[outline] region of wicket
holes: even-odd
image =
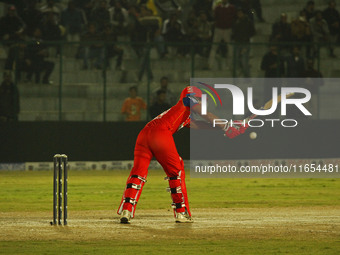
[[[62,212],[63,214],[63,225],[67,225],[67,199],[68,165],[68,159],[67,155],[63,154],[56,154],[53,158],[54,167],[53,180],[53,220],[50,225],[62,225]]]

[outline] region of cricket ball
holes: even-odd
[[[257,138],[257,133],[255,132],[251,132],[249,136],[251,137],[249,138],[253,140]]]

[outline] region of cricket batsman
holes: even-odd
[[[201,102],[202,93],[200,89],[194,86],[188,86],[182,92],[179,101],[175,105],[152,120],[146,125],[138,135],[134,151],[134,165],[128,178],[121,202],[117,212],[120,216],[120,223],[130,223],[130,219],[134,217],[136,206],[147,178],[149,163],[154,156],[161,165],[167,176],[165,179],[169,181],[169,189],[173,201],[172,206],[174,210],[175,223],[189,223],[193,222],[190,210],[185,181],[184,163],[177,151],[173,138],[173,134],[183,127],[199,128],[198,124],[190,120],[190,112],[201,113]],[[243,126],[240,124],[231,126],[227,125],[219,125],[218,128],[221,128],[229,138],[233,138],[245,132],[248,127],[247,125]],[[211,123],[216,116],[208,112],[207,115],[202,115],[205,120]]]

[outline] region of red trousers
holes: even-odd
[[[127,181],[127,186],[124,192],[121,204],[118,210],[119,215],[123,209],[131,211],[134,217],[135,206],[139,199],[144,183],[143,179],[146,179],[150,162],[153,157],[160,163],[169,179],[170,188],[172,189],[171,195],[173,202],[173,206],[176,212],[183,212],[187,211],[191,216],[187,195],[185,180],[184,163],[177,151],[171,131],[167,127],[163,127],[155,124],[148,125],[139,134],[136,143],[134,153],[134,164]]]

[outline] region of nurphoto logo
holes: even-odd
[[[287,116],[287,105],[294,105],[304,116],[313,116],[308,109],[303,105],[311,101],[311,93],[308,89],[299,87],[281,87],[279,92],[279,87],[272,87],[272,98],[265,105],[258,109],[255,108],[254,104],[253,87],[247,87],[247,96],[246,100],[243,92],[238,86],[230,84],[215,84],[212,86],[198,81],[198,83],[210,89],[212,93],[205,88],[201,88],[202,92],[201,105],[201,114],[206,116],[208,107],[207,98],[208,94],[217,107],[216,96],[221,106],[223,106],[222,101],[220,96],[216,89],[224,89],[226,93],[231,93],[232,97],[232,115],[245,115],[245,102],[247,102],[248,111],[252,114],[248,117],[240,121],[229,120],[224,118],[214,119],[213,124],[214,128],[216,124],[228,124],[232,126],[235,124],[249,125],[251,127],[262,127],[266,122],[270,123],[273,128],[276,122],[280,122],[282,127],[294,127],[298,125],[297,119],[279,119],[275,118],[267,119],[255,119],[256,116],[269,116],[277,110],[279,103],[281,103],[281,116]],[[289,98],[294,95],[299,95],[299,98]]]

